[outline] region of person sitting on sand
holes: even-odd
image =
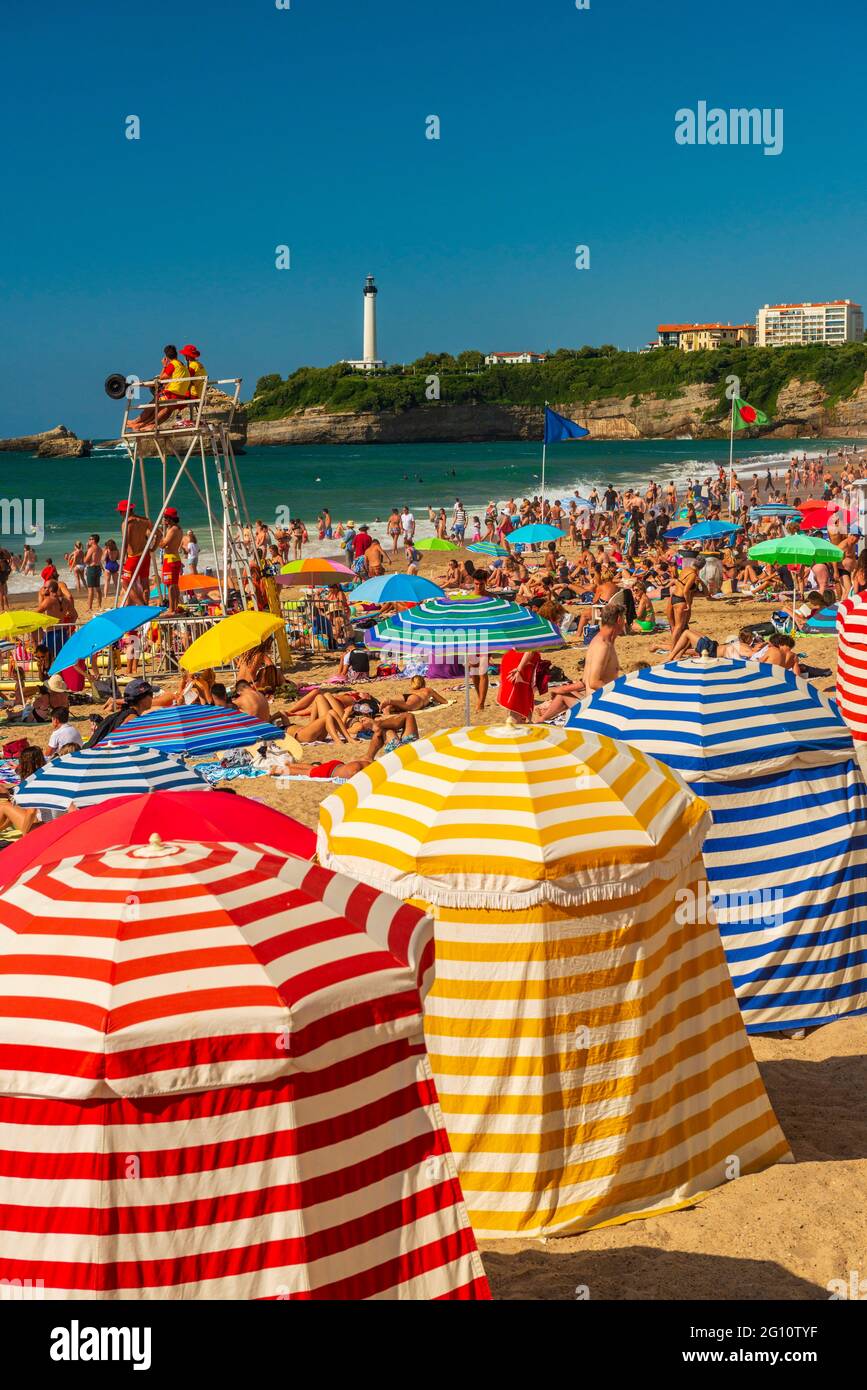
[[[386,715],[400,713],[414,713],[436,705],[444,705],[448,703],[445,697],[427,685],[424,677],[417,675],[410,679],[410,691],[402,696],[392,698],[382,704],[382,712]]]
[[[264,722],[271,721],[270,709],[267,697],[255,688],[249,680],[239,679],[236,683],[232,698],[232,702],[237,709]]]
[[[37,824],[54,818],[55,812],[33,808],[25,808],[15,805],[12,800],[15,789],[12,785],[0,782],[0,833],[12,830],[25,834]],[[19,755],[16,770],[20,785],[46,764],[42,749],[29,744]]]

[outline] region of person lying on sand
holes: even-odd
[[[445,697],[438,692],[427,686],[424,677],[417,675],[412,677],[410,682],[411,690],[404,695],[387,701],[382,704],[382,712],[386,715],[401,713],[417,712],[427,708],[448,703]]]

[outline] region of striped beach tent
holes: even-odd
[[[855,759],[852,739],[835,705],[814,687],[781,668],[753,662],[699,659],[666,664],[621,676],[570,712],[569,727],[615,737],[674,768],[709,806],[714,821],[703,848],[711,894],[711,915],[716,915],[733,983],[749,1033],[808,1028],[867,1010],[867,789]]]
[[[432,966],[431,922],[419,912],[329,871],[258,846],[155,839],[145,845],[123,846],[39,866],[0,892],[0,1128],[0,1266],[5,1280],[32,1282],[52,1299],[476,1299],[490,1296],[441,1119],[422,1032],[422,998]]]
[[[14,795],[14,802],[25,808],[40,808],[65,811],[73,804],[80,809],[120,795],[134,795],[154,791],[200,790],[208,785],[195,770],[187,767],[180,759],[161,750],[133,745],[120,748],[102,744],[92,748],[84,748],[51,760],[19,785]]]
[[[183,705],[166,708],[153,708],[126,722],[108,736],[106,742],[116,747],[128,747],[134,745],[157,748],[169,753],[192,756],[284,738],[284,730],[234,708],[200,705]]]
[[[527,725],[448,730],[384,756],[325,800],[320,809],[319,858],[366,883],[428,908],[435,918],[436,974],[425,1008],[425,1030],[445,1120],[474,1229],[481,1238],[566,1234],[683,1206],[730,1177],[729,1157],[737,1153],[742,1173],[791,1158],[752,1057],[715,925],[687,925],[677,918],[678,897],[707,893],[700,846],[709,822],[705,807],[670,770],[611,739],[558,728]]]
[[[838,604],[837,615],[838,646],[836,692],[839,709],[857,745],[867,741],[867,593],[848,596]]]

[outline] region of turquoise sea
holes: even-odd
[[[407,502],[416,514],[419,536],[432,533],[427,516],[427,505],[444,506],[449,516],[456,496],[461,496],[470,516],[483,514],[486,503],[531,495],[540,489],[541,445],[532,443],[503,444],[279,447],[253,449],[237,459],[252,518],[273,522],[281,507],[305,519],[312,541],[306,553],[335,553],[335,542],[317,543],[315,521],[321,507],[328,504],[334,520],[367,521],[377,533],[392,507]],[[0,455],[3,498],[43,500],[45,539],[37,548],[41,565],[49,555],[60,568],[73,543],[95,530],[104,539],[119,538],[117,502],[127,494],[130,467],[124,451],[110,445],[97,447],[90,459],[44,460],[10,452]],[[591,439],[548,447],[545,490],[550,497],[566,497],[606,483],[645,487],[651,478],[664,481],[706,476],[728,459],[728,441],[654,440],[600,443]],[[854,445],[852,440],[737,441],[735,461],[743,476],[784,469],[794,453],[820,457]],[[185,479],[174,493],[183,524],[195,527],[206,564],[209,548],[203,505]],[[147,464],[151,502],[161,486],[162,466],[152,459]],[[2,543],[18,554],[23,538],[6,534]],[[33,587],[15,575],[10,588]]]

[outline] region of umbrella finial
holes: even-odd
[[[149,844],[156,846],[162,846],[163,844],[162,838],[158,832],[153,832],[149,837]]]

